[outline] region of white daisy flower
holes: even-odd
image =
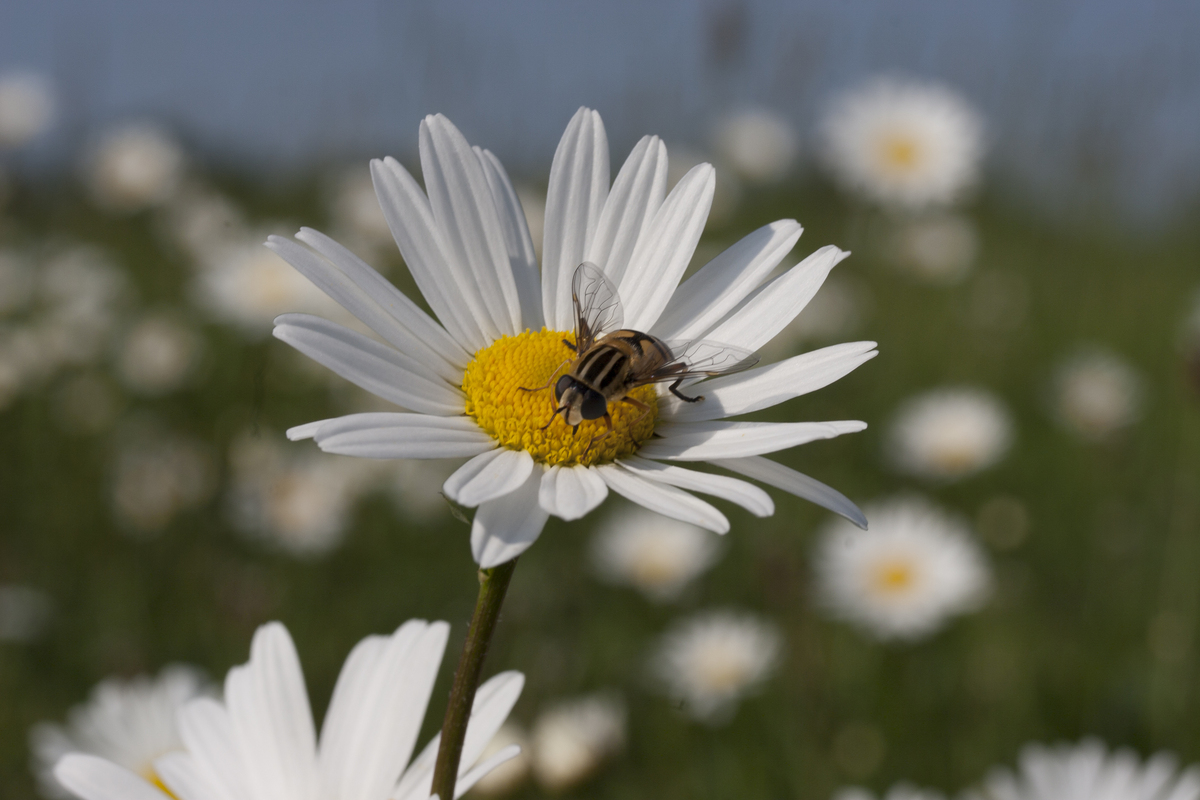
[[[798,135],[793,126],[780,115],[767,109],[748,109],[726,116],[717,126],[716,147],[723,160],[747,181],[762,183],[777,181],[786,176],[794,164],[798,150]]]
[[[111,495],[115,515],[127,532],[136,536],[152,536],[162,532],[178,513],[198,507],[210,498],[215,488],[215,469],[210,452],[201,442],[174,434],[147,433],[134,435],[122,443],[114,461]]]
[[[1104,350],[1097,349],[1076,354],[1058,368],[1054,381],[1053,396],[1055,416],[1064,427],[1083,438],[1096,441],[1102,440],[1137,421],[1140,415],[1142,384],[1136,372],[1123,360],[1114,354]]]
[[[622,750],[625,744],[626,712],[625,705],[618,696],[607,693],[598,693],[560,703],[541,713],[533,726],[531,750],[533,773],[541,786],[551,792],[565,791],[592,776],[603,763]]]
[[[1076,744],[1063,743],[1053,746],[1031,744],[1024,747],[1019,755],[1019,770],[1015,773],[1006,768],[996,768],[985,778],[979,792],[967,793],[968,800],[1118,800],[1197,800],[1200,796],[1200,765],[1193,765],[1181,771],[1177,757],[1162,751],[1144,761],[1132,750],[1122,749],[1111,751],[1099,739],[1087,738]]]
[[[0,75],[0,149],[20,147],[44,132],[53,121],[55,109],[54,93],[51,84],[43,75],[27,72],[11,72]]]
[[[914,639],[929,635],[953,616],[977,609],[986,597],[991,578],[986,560],[965,522],[942,511],[920,498],[908,496],[877,502],[866,508],[872,527],[864,531],[834,519],[818,539],[814,561],[819,597],[833,615],[861,626],[880,639]]]
[[[127,213],[162,204],[171,197],[179,186],[183,175],[185,160],[182,149],[169,134],[151,123],[134,123],[109,131],[96,146],[86,166],[86,180],[94,201],[105,210]]]
[[[919,788],[906,782],[895,783],[882,797],[881,800],[944,800],[945,795],[935,790]],[[868,790],[860,787],[845,787],[834,793],[832,800],[875,800],[875,795]]]
[[[732,715],[739,700],[769,677],[779,662],[782,637],[776,625],[751,615],[722,611],[704,613],[676,625],[662,637],[652,663],[653,672],[671,696],[682,702],[685,710],[696,719],[711,724],[725,723]]]
[[[53,773],[62,784],[83,800],[252,800],[425,800],[429,797],[440,734],[409,763],[434,685],[449,630],[448,623],[410,620],[390,636],[368,636],[353,649],[340,673],[318,740],[298,656],[287,630],[279,623],[264,624],[254,635],[249,663],[230,670],[224,685],[224,702],[204,698],[187,703],[177,715],[183,751],[156,760],[153,767],[166,793],[120,765],[96,756],[70,755],[59,761]],[[479,686],[463,748],[456,797],[467,791],[481,777],[517,753],[513,746],[482,762],[480,755],[517,700],[525,681],[520,673],[505,671]]]
[[[44,632],[53,614],[54,605],[52,600],[46,593],[28,586],[16,584],[0,584],[0,642],[25,642],[34,640]]]
[[[983,390],[959,387],[931,391],[911,399],[901,406],[891,423],[886,440],[888,454],[893,465],[902,472],[926,479],[949,481],[972,475],[997,463],[1009,450],[1013,436],[1011,417],[997,398]]]
[[[520,747],[521,751],[518,755],[498,766],[476,783],[472,791],[473,796],[488,796],[495,797],[509,794],[525,782],[529,775],[531,766],[529,737],[520,726],[510,721],[502,725],[483,752],[481,759],[486,759],[513,745]]]
[[[958,93],[942,85],[881,77],[836,99],[821,126],[825,162],[838,180],[847,189],[883,205],[914,208],[954,202],[977,181],[983,149],[983,124],[979,116]]]
[[[976,229],[970,219],[961,215],[944,213],[903,220],[891,238],[891,256],[902,269],[915,277],[937,284],[953,284],[961,282],[973,268],[979,247]]]
[[[247,225],[244,214],[233,200],[202,184],[190,180],[164,204],[156,221],[159,233],[163,238],[191,258],[195,267],[205,267],[212,263],[222,263],[230,243],[247,239]]]
[[[635,506],[613,515],[603,524],[592,540],[591,554],[593,563],[600,576],[611,582],[633,586],[651,600],[664,602],[676,599],[686,586],[715,563],[721,552],[720,542],[709,532],[692,524],[669,518]]]
[[[95,686],[87,703],[71,708],[66,725],[41,722],[29,732],[34,765],[43,793],[51,797],[69,796],[53,774],[55,764],[69,753],[89,754],[106,760],[153,783],[161,784],[154,763],[163,755],[182,750],[183,746],[176,723],[176,712],[187,702],[210,692],[210,687],[196,668],[184,665],[172,665],[163,669],[157,677],[141,676],[126,680],[110,678]]]
[[[715,183],[711,165],[698,165],[667,194],[666,147],[655,136],[641,139],[610,188],[607,140],[598,113],[582,108],[568,126],[551,167],[541,274],[526,224],[507,176],[493,154],[471,146],[445,117],[429,116],[420,126],[420,150],[427,193],[393,158],[372,162],[377,193],[400,250],[436,320],[343,247],[314,230],[302,229],[297,242],[273,236],[268,245],[378,334],[385,344],[317,317],[289,313],[276,320],[275,335],[354,383],[407,411],[352,415],[291,428],[291,439],[313,438],[327,452],[378,458],[471,458],[444,485],[445,494],[466,507],[478,507],[472,530],[472,553],[483,568],[517,557],[539,536],[548,515],[577,520],[604,500],[610,489],[652,510],[721,533],[729,529],[727,518],[685,489],[709,493],[742,505],[758,516],[774,512],[768,494],[739,479],[687,469],[675,462],[707,462],[797,494],[861,521],[859,511],[838,493],[761,455],[864,428],[863,422],[775,423],[727,421],[827,385],[876,354],[871,341],[841,345],[703,383],[704,402],[685,403],[650,384],[628,394],[650,411],[613,401],[611,434],[600,419],[585,420],[576,430],[556,418],[554,392],[522,390],[540,386],[571,361],[575,322],[571,280],[581,262],[591,261],[619,293],[626,327],[669,340],[704,338],[749,351],[762,346],[798,314],[845,252],[827,246],[774,279],[767,278],[800,236],[800,226],[790,219],[770,224],[744,238],[679,286],[702,230]]]
[[[199,361],[202,340],[196,330],[181,322],[179,312],[160,311],[146,314],[132,324],[124,334],[117,353],[116,373],[127,388],[139,394],[155,396],[172,392],[183,385]]]

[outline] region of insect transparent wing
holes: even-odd
[[[673,355],[673,359],[657,369],[650,375],[638,382],[642,384],[684,379],[695,379],[730,374],[748,369],[756,365],[760,359],[758,354],[750,350],[708,340],[665,341]]]
[[[583,353],[599,338],[623,326],[623,311],[617,290],[597,265],[584,261],[576,268],[572,282],[572,296],[575,312],[576,351]]]

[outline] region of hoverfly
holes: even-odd
[[[572,282],[572,297],[575,315],[575,344],[564,338],[562,342],[576,354],[566,373],[554,381],[562,364],[544,386],[524,391],[540,391],[554,383],[555,411],[547,427],[559,416],[576,430],[583,420],[604,419],[607,431],[592,439],[588,448],[611,433],[613,427],[608,405],[623,401],[649,414],[650,407],[628,393],[635,388],[649,384],[671,381],[668,390],[681,400],[691,403],[703,401],[703,396],[687,396],[679,390],[685,380],[733,373],[750,368],[759,361],[757,354],[741,348],[705,340],[667,342],[649,333],[623,328],[623,311],[617,290],[598,267],[585,261],[576,268]]]

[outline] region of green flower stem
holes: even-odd
[[[455,673],[441,735],[441,739],[433,776],[432,791],[441,800],[453,800],[455,787],[467,726],[487,652],[516,563],[514,559],[494,568],[479,570],[480,591],[464,647]]]

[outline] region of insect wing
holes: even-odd
[[[642,384],[692,378],[703,378],[734,373],[749,369],[756,365],[761,358],[753,351],[709,340],[690,340],[666,342],[674,358],[638,382]]]
[[[617,289],[597,266],[589,262],[583,262],[576,268],[572,282],[572,296],[575,312],[576,352],[583,353],[599,338],[607,333],[620,329],[623,323],[623,311]]]

